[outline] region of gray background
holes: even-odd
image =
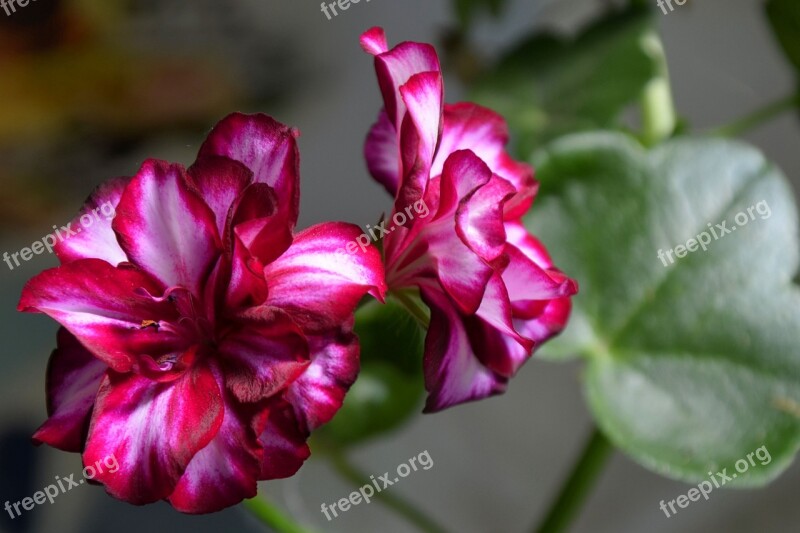
[[[391,42],[410,40],[438,42],[442,29],[453,23],[449,2],[422,0],[373,0],[355,5],[329,22],[313,0],[238,0],[223,3],[204,1],[188,9],[176,2],[169,26],[143,18],[140,31],[178,35],[186,28],[196,28],[195,13],[222,9],[252,35],[264,36],[265,42],[293,51],[292,61],[273,70],[269,60],[247,67],[268,77],[274,75],[289,95],[270,109],[259,109],[301,129],[302,179],[301,227],[332,218],[367,224],[390,207],[390,199],[368,178],[361,157],[363,138],[380,106],[371,60],[358,47],[358,35],[372,25],[384,25]],[[527,531],[544,510],[587,436],[591,421],[580,390],[581,364],[560,365],[533,360],[520,373],[505,396],[418,418],[400,432],[355,450],[352,457],[368,472],[379,475],[427,449],[435,464],[431,470],[414,473],[391,490],[418,503],[452,531],[486,533]],[[794,77],[772,40],[757,0],[705,0],[693,1],[658,19],[673,79],[676,105],[697,131],[725,123],[791,91]],[[687,531],[774,532],[798,531],[800,508],[794,500],[800,489],[800,468],[797,464],[766,489],[758,491],[730,490],[713,492],[710,501],[699,501],[668,520],[657,506],[686,492],[690,486],[654,475],[618,453],[614,455],[574,528],[578,532],[683,532]],[[1,332],[5,344],[0,357],[0,426],[30,433],[45,417],[43,386],[47,356],[54,345],[55,324],[43,317],[17,314],[14,309],[24,280],[55,263],[53,258],[38,257],[18,270],[0,272]],[[83,486],[29,513],[32,531],[71,533],[154,531],[260,531],[247,514],[237,508],[206,517],[182,516],[163,503],[138,509],[107,497],[101,489]],[[377,503],[357,506],[333,522],[325,522],[319,504],[344,497],[355,488],[340,480],[324,462],[311,459],[294,479],[262,484],[261,491],[282,504],[300,520],[325,532],[414,531]],[[14,251],[47,233],[52,224],[64,224],[94,184],[112,175],[133,173],[142,159],[153,156],[190,164],[203,135],[157,135],[131,155],[95,163],[78,188],[63,191],[63,211],[50,213],[39,226],[3,227],[0,251]],[[514,1],[502,20],[481,22],[476,39],[490,53],[520,37],[533,24],[571,30],[598,10],[598,1],[518,1]],[[795,116],[787,115],[747,135],[798,185],[800,129]],[[34,491],[54,476],[80,472],[79,457],[42,447],[33,452],[38,462]],[[210,30],[202,36],[218,44],[221,53],[238,53],[244,45]],[[447,78],[447,99],[454,102],[463,95],[455,79]],[[33,493],[20,487],[16,500]],[[0,529],[10,527],[6,515],[0,521]]]

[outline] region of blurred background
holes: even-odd
[[[363,140],[381,105],[371,59],[358,48],[359,33],[376,24],[385,27],[391,44],[403,40],[451,43],[456,20],[452,4],[445,0],[365,0],[328,21],[317,2],[278,0],[137,0],[37,0],[9,16],[0,10],[0,252],[13,253],[69,221],[93,188],[108,177],[133,174],[148,156],[190,164],[211,125],[231,111],[265,112],[301,130],[301,228],[325,220],[346,220],[363,226],[390,209],[391,199],[367,176],[362,157]],[[581,364],[556,364],[533,360],[524,367],[506,395],[431,416],[417,416],[402,430],[353,450],[352,457],[367,473],[382,474],[427,449],[435,466],[413,474],[390,490],[411,499],[454,532],[505,533],[529,530],[547,506],[589,434],[590,418],[580,393]],[[651,0],[670,64],[676,107],[697,132],[726,123],[792,91],[794,77],[769,31],[760,0],[692,0],[665,16]],[[57,263],[53,256],[41,255],[13,270],[0,263],[0,427],[0,504],[30,496],[55,477],[81,472],[80,457],[30,445],[29,437],[46,417],[44,383],[47,358],[55,343],[56,323],[42,316],[16,314],[15,307],[25,280]],[[609,465],[574,528],[579,532],[695,532],[713,527],[726,532],[797,532],[800,508],[793,500],[800,490],[800,465],[796,464],[766,489],[715,491],[712,496],[667,519],[657,505],[686,492],[690,486],[658,477],[617,453]],[[183,516],[164,503],[139,508],[118,502],[96,487],[82,486],[13,520],[1,513],[0,531],[80,533],[262,531],[241,508],[201,517]],[[347,496],[355,487],[340,479],[326,463],[312,458],[293,479],[262,484],[261,490],[302,522],[323,532],[414,531],[379,503],[358,506],[327,523],[319,506]],[[593,0],[511,0],[502,17],[477,19],[472,40],[488,58],[515,42],[533,27],[555,28],[569,34],[613,2]],[[762,149],[800,189],[800,127],[796,115],[789,114],[749,133],[747,139]],[[466,97],[458,77],[446,77],[448,102]]]

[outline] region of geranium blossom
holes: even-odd
[[[383,30],[375,27],[361,37],[362,48],[373,55],[384,106],[366,141],[365,154],[371,174],[395,197],[395,213],[423,198],[434,215],[394,229],[384,240],[387,283],[394,293],[417,288],[431,314],[424,355],[425,384],[429,394],[426,411],[430,412],[500,393],[536,347],[563,329],[570,313],[570,298],[577,290],[577,285],[554,267],[545,249],[524,227],[519,218],[531,207],[537,187],[531,166],[514,161],[504,149],[509,137],[504,120],[494,112],[471,103],[444,105],[442,73],[435,50],[428,44],[404,42],[389,50]]]
[[[189,169],[159,161],[147,161],[134,178],[111,180],[94,191],[82,213],[110,201],[117,216],[60,243],[55,250],[63,265],[38,275],[26,285],[18,308],[48,314],[62,325],[49,365],[47,385],[49,418],[36,433],[34,439],[68,451],[82,452],[86,466],[113,454],[121,465],[118,471],[99,473],[96,478],[115,497],[140,505],[166,498],[177,510],[194,513],[215,511],[256,495],[256,481],[293,475],[310,453],[305,442],[310,432],[333,417],[358,372],[358,343],[351,330],[355,305],[367,293],[382,299],[385,289],[381,259],[374,247],[361,254],[343,256],[333,252],[361,234],[357,226],[327,222],[295,234],[299,196],[296,132],[264,115],[249,116],[234,114],[217,125],[201,148],[197,161]]]

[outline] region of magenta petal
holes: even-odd
[[[191,189],[199,195],[214,213],[218,235],[224,240],[228,233],[227,223],[232,213],[232,208],[237,199],[253,180],[252,172],[240,163],[224,157],[212,156],[199,158],[187,171],[187,181]]]
[[[226,117],[216,125],[201,148],[198,156],[218,155],[240,162],[252,172],[256,183],[262,183],[270,186],[275,190],[280,208],[276,216],[283,220],[283,224],[293,229],[297,220],[299,205],[299,156],[296,141],[297,131],[276,121],[272,118],[264,114],[247,115],[235,113]]]
[[[430,171],[441,128],[443,93],[442,73],[437,71],[415,74],[399,89],[408,112],[401,129],[402,160],[404,171],[395,205],[396,209],[401,211],[415,201],[424,196],[430,177]]]
[[[457,150],[470,150],[488,165],[492,172],[512,184],[518,193],[505,205],[506,219],[517,218],[523,215],[530,207],[537,189],[537,185],[533,177],[533,170],[530,165],[514,160],[505,149],[509,139],[508,127],[503,117],[493,111],[472,103],[445,104],[444,113],[444,125],[437,156],[433,164],[432,176],[439,175],[448,156]]]
[[[156,295],[163,293],[163,289],[147,275],[134,268],[114,267],[104,261],[93,259],[84,259],[42,272],[26,284],[18,307],[20,311],[45,313],[68,329],[96,357],[115,370],[121,372],[131,371],[134,355],[144,353],[156,357],[183,347],[183,339],[170,329],[141,328],[141,323],[146,320],[176,320],[175,309],[169,302],[158,301],[145,293]]]
[[[244,499],[255,497],[257,490],[257,480],[260,472],[263,455],[262,447],[258,440],[257,426],[264,425],[256,422],[265,416],[258,412],[262,407],[240,405],[229,394],[225,394],[223,420],[218,432],[208,444],[194,455],[168,500],[178,511],[195,514],[216,512],[239,503]]]
[[[64,235],[68,232],[60,230],[52,236],[58,240],[53,248],[62,264],[81,259],[92,258],[102,259],[113,265],[117,265],[128,260],[126,255],[118,243],[116,235],[112,229],[112,223],[119,201],[130,178],[122,177],[109,180],[97,187],[86,201],[79,214],[71,223],[70,229],[76,233],[72,235]],[[60,233],[63,239],[57,239]]]
[[[406,84],[413,75],[426,72],[440,72],[440,65],[435,49],[428,44],[409,42],[404,42],[390,50],[375,56],[375,67],[387,114],[398,132],[406,110],[406,108],[400,93],[400,87]]]
[[[286,478],[295,474],[310,455],[310,450],[306,442],[309,434],[300,427],[290,406],[282,400],[275,402],[269,407],[270,411],[268,420],[259,440],[263,448],[263,457],[259,479],[265,480]]]
[[[359,345],[356,336],[344,330],[337,330],[325,335],[313,336],[309,338],[311,354],[311,364],[306,370],[289,388],[285,397],[293,406],[299,420],[303,427],[311,431],[331,420],[342,405],[346,393],[357,378],[359,370]]]
[[[577,293],[577,284],[563,276],[555,277],[551,275],[549,271],[539,266],[514,246],[508,246],[507,253],[510,260],[502,275],[505,284],[514,301],[537,300],[547,300],[571,296]]]
[[[250,256],[258,260],[262,265],[269,264],[286,250],[293,240],[292,230],[285,220],[276,214],[279,210],[278,199],[273,189],[266,184],[256,183],[247,188],[243,193],[235,208],[231,222],[235,235],[247,250]]]
[[[430,327],[426,337],[424,362],[425,384],[429,394],[424,411],[429,414],[462,403],[481,399],[504,392],[507,385],[507,378],[500,376],[483,365],[474,352],[463,319],[446,295],[433,286],[427,285],[422,287],[422,297],[431,310]]]
[[[300,376],[309,365],[309,347],[304,335],[286,315],[263,308],[263,316],[256,316],[258,310],[254,309],[248,312],[247,318],[243,318],[236,329],[225,336],[218,348],[225,376],[226,386],[240,402],[256,402],[271,396],[286,388]]]
[[[196,365],[178,380],[168,383],[158,383],[134,374],[123,375],[111,374],[102,383],[96,402],[83,459],[85,465],[92,465],[113,455],[120,467],[115,473],[105,469],[97,474],[95,480],[103,484],[112,496],[139,505],[153,502],[165,498],[171,494],[193,457],[213,439],[223,422],[223,405],[219,387],[211,371],[203,365]]]
[[[387,42],[384,30],[379,27],[373,27],[362,34],[360,41],[362,48],[364,51],[373,55],[377,55],[386,52],[388,48]]]
[[[279,258],[264,269],[269,291],[267,305],[285,310],[306,331],[326,331],[339,326],[350,317],[361,298],[368,293],[380,300],[384,297],[386,290],[383,267],[380,254],[374,246],[367,246],[363,252],[359,247],[354,253],[346,253],[344,249],[361,235],[361,230],[356,226],[344,223],[330,222],[314,226],[298,234],[289,249]]]
[[[58,347],[50,356],[47,372],[47,409],[49,417],[33,436],[34,442],[43,443],[70,452],[78,452],[82,451],[90,414],[101,383],[108,369],[107,365],[97,359],[79,343],[77,339],[62,327],[58,333]]]
[[[199,296],[221,248],[214,215],[211,210],[189,187],[185,180],[185,173],[182,166],[151,160],[145,163],[140,171],[127,187],[121,199],[113,225],[122,247],[131,261],[153,275],[166,287],[182,286],[191,290],[194,295]]]
[[[498,258],[505,250],[506,238],[505,228],[503,222],[503,208],[506,201],[514,195],[515,191],[511,185],[503,179],[493,175],[489,182],[479,188],[468,198],[462,201],[456,213],[456,228],[459,235],[466,244],[485,261],[491,262]]]
[[[398,141],[398,133],[385,111],[381,110],[377,121],[372,127],[367,138],[364,149],[364,153],[368,169],[372,176],[385,187],[388,192],[395,197],[399,183],[400,167],[400,157]]]

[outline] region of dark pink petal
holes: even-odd
[[[225,266],[230,272],[224,300],[226,308],[235,309],[261,305],[265,302],[267,295],[267,287],[263,272],[263,265],[249,254],[245,246],[239,239],[235,239],[232,259],[230,265],[226,263]],[[224,273],[218,275],[224,279]]]
[[[505,391],[508,380],[485,367],[480,361],[473,350],[463,316],[457,310],[447,296],[434,286],[426,284],[422,288],[421,295],[431,311],[430,327],[426,336],[424,362],[425,384],[429,394],[424,412],[428,413],[439,411],[451,406],[488,397]]]
[[[58,333],[58,348],[52,352],[47,369],[47,410],[49,418],[33,435],[33,440],[38,443],[45,443],[65,451],[74,452],[82,451],[90,414],[101,383],[108,368],[104,363],[97,359],[79,343],[77,339],[62,327]]]
[[[494,198],[488,198],[475,194],[492,181],[491,172],[481,160],[468,151],[461,151],[451,155],[446,164],[441,179],[441,190],[439,207],[435,221],[427,225],[419,237],[428,243],[428,254],[435,261],[437,274],[442,285],[464,314],[472,314],[478,309],[487,283],[495,271],[487,260],[496,259],[491,253],[485,260],[476,250],[486,252],[485,248],[504,238],[502,220],[498,215],[500,204],[491,202]],[[482,213],[489,216],[494,215],[494,219],[480,223],[470,219],[469,213]],[[476,233],[482,229],[488,229],[489,233],[478,240]],[[465,212],[458,222],[454,219]],[[492,185],[492,190],[498,189]],[[501,195],[497,200],[502,201]]]
[[[182,337],[167,327],[142,327],[143,321],[178,321],[175,309],[169,302],[156,299],[146,293],[157,295],[163,293],[163,288],[148,276],[135,268],[114,267],[102,260],[85,259],[72,262],[58,268],[44,271],[26,284],[18,307],[20,311],[45,313],[65,327],[96,357],[118,372],[130,371],[134,361],[133,354],[147,354],[157,357],[184,347]]]
[[[246,317],[242,317],[234,330],[228,333],[220,343],[218,349],[226,385],[239,402],[256,402],[274,395],[287,387],[299,377],[309,365],[309,347],[304,335],[287,315],[267,308],[255,308],[248,311]]]
[[[241,163],[251,171],[255,182],[268,185],[274,189],[278,199],[279,210],[276,215],[283,221],[283,225],[293,229],[297,220],[299,205],[299,156],[296,141],[299,132],[286,126],[263,114],[247,115],[235,113],[225,118],[216,125],[199,151],[199,157],[214,155],[223,156]]]
[[[113,224],[121,246],[125,250],[130,261],[151,274],[166,287],[183,286],[199,296],[211,270],[221,250],[214,213],[187,185],[183,168],[179,165],[173,165],[149,159],[127,187],[120,201]]]
[[[368,53],[374,55],[378,55],[387,51],[388,47],[384,30],[379,27],[373,27],[362,34],[360,41],[363,50]]]
[[[224,418],[222,397],[217,381],[209,368],[198,363],[179,379],[169,383],[158,383],[134,374],[123,375],[110,373],[101,386],[93,414],[83,460],[85,465],[92,465],[113,455],[119,465],[118,471],[111,473],[107,468],[94,479],[103,484],[112,496],[137,505],[151,503],[167,497],[172,493],[193,457],[216,436]]]
[[[431,176],[430,171],[441,128],[443,96],[443,86],[441,73],[437,71],[415,74],[399,89],[408,112],[402,126],[401,134],[402,158],[404,173],[401,181],[395,208],[401,211],[418,199],[423,197]]]
[[[537,300],[547,300],[571,296],[577,293],[577,285],[573,280],[566,278],[562,275],[555,277],[547,270],[539,266],[514,246],[507,246],[507,253],[510,260],[502,275],[505,284],[514,301]]]
[[[485,261],[491,262],[498,258],[505,250],[506,236],[503,220],[503,209],[505,202],[515,194],[515,190],[506,180],[493,175],[487,183],[479,188],[470,196],[461,202],[456,213],[456,229],[458,234],[467,245]]]
[[[264,453],[258,439],[260,431],[256,430],[264,423],[259,421],[267,415],[263,405],[241,405],[228,393],[224,393],[224,414],[222,424],[212,441],[195,454],[169,498],[169,502],[179,511],[194,514],[215,512],[237,504],[244,499],[255,497],[257,491],[257,482]],[[222,380],[221,374],[217,372],[217,379]]]
[[[536,263],[540,267],[548,269],[553,267],[553,263],[548,253],[543,244],[530,233],[519,220],[511,221],[505,223],[507,239],[507,242],[517,248],[527,257]]]
[[[264,480],[286,478],[295,474],[310,455],[310,450],[306,442],[308,435],[299,425],[290,405],[282,400],[277,400],[269,407],[270,411],[266,426],[258,439],[263,447],[263,457],[259,479]]]
[[[301,425],[310,432],[331,420],[342,405],[346,393],[357,378],[359,367],[359,346],[357,337],[347,330],[336,330],[324,335],[313,336],[309,338],[311,354],[311,364],[305,371],[289,388],[285,397],[292,405]]]
[[[374,246],[367,246],[363,252],[359,247],[353,254],[344,251],[349,243],[354,243],[361,234],[360,228],[351,224],[331,222],[314,226],[298,234],[290,248],[279,258],[264,269],[269,291],[267,305],[285,310],[306,331],[325,331],[339,326],[349,318],[361,298],[368,293],[379,299],[383,299],[386,289],[382,260],[378,251]]]
[[[368,169],[371,174],[378,182],[382,184],[393,197],[396,195],[399,182],[399,176],[401,171],[400,164],[399,134],[383,109],[379,115],[377,122],[373,125],[369,133],[365,144],[364,153]]]
[[[228,233],[227,223],[232,214],[232,208],[238,198],[252,181],[253,177],[252,172],[240,163],[224,157],[213,156],[199,158],[187,171],[187,181],[191,189],[199,195],[210,208],[215,216],[217,230],[220,237],[224,240]]]
[[[508,127],[502,116],[486,108],[471,103],[445,104],[444,111],[444,125],[437,156],[433,164],[431,175],[435,176],[441,173],[447,157],[458,150],[471,150],[488,165],[492,172],[514,185],[517,194],[505,205],[506,219],[519,218],[529,209],[538,187],[533,177],[533,170],[530,165],[514,160],[505,149],[509,139]]]
[[[440,65],[435,49],[428,44],[409,42],[404,42],[390,50],[376,55],[375,60],[375,67],[387,114],[398,132],[406,110],[405,105],[400,94],[400,87],[406,84],[413,75],[425,72],[440,72]],[[376,30],[370,30],[362,39],[362,46],[370,53],[374,54],[385,44],[385,37],[381,37]]]
[[[231,223],[235,235],[244,246],[251,257],[255,258],[263,265],[269,264],[288,248],[293,239],[292,228],[287,224],[285,219],[275,214],[279,211],[278,199],[273,189],[268,184],[256,183],[247,188],[243,193],[235,208]]]
[[[538,345],[561,332],[566,325],[571,311],[571,300],[568,296],[547,301],[536,302],[532,301],[522,302],[514,302],[515,329],[522,335],[535,341]],[[556,270],[548,271],[556,282],[569,283],[575,286],[577,292],[577,284]]]
[[[125,188],[129,182],[131,178],[123,177],[109,180],[97,187],[86,201],[79,214],[71,223],[70,229],[76,234],[71,235],[60,227],[52,236],[57,241],[54,247],[55,252],[62,264],[81,259],[92,258],[102,259],[114,265],[127,261],[127,256],[118,243],[116,234],[112,231],[112,222],[120,199]]]

